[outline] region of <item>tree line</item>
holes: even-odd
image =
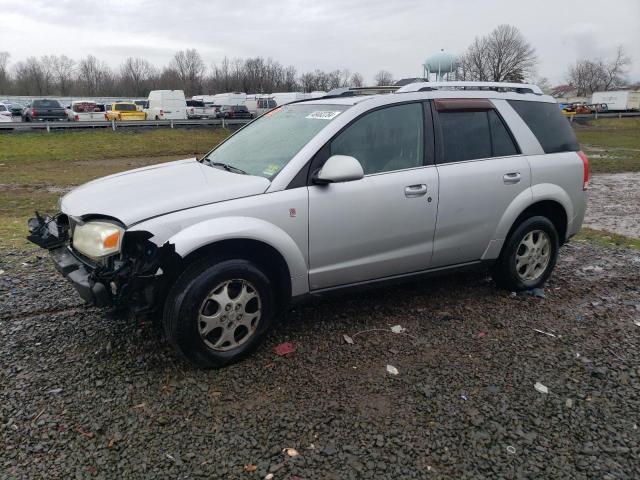
[[[344,69],[329,71],[316,70],[299,74],[294,66],[286,66],[270,58],[257,57],[231,60],[225,57],[220,63],[207,66],[197,50],[187,49],[176,52],[168,64],[160,68],[141,57],[128,57],[115,69],[92,55],[76,60],[63,55],[46,55],[38,58],[32,56],[11,65],[9,52],[0,52],[0,94],[31,95],[68,95],[144,97],[153,89],[183,89],[186,95],[240,91],[251,93],[270,93],[282,91],[328,91],[335,88],[365,86],[362,74]],[[456,68],[450,75],[457,81],[536,82],[546,91],[552,90],[545,77],[537,77],[538,57],[535,49],[515,26],[501,24],[487,35],[477,37],[459,57]],[[626,75],[631,62],[621,45],[612,59],[581,59],[568,67],[566,79],[580,97],[596,91],[622,88],[627,84]],[[374,77],[373,85],[392,85],[394,81],[393,73],[381,69]]]
[[[197,49],[177,51],[166,67],[158,68],[144,58],[128,57],[115,70],[91,54],[77,61],[65,55],[46,55],[38,58],[33,56],[10,65],[10,53],[0,51],[0,94],[27,95],[68,95],[143,97],[152,89],[183,89],[187,96],[204,93],[217,93],[235,91],[258,93],[269,93],[283,91],[310,91],[319,90],[328,91],[335,88],[350,86],[364,86],[364,78],[360,73],[343,70],[323,71],[319,69],[299,74],[294,66],[285,66],[269,58],[258,57],[232,60],[225,58],[218,64],[213,64],[208,69]],[[385,81],[390,79],[384,71],[375,77]]]

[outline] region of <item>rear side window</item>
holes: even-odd
[[[495,110],[490,110],[488,112],[492,144],[492,156],[496,157],[516,155],[519,152],[511,136],[502,120],[498,115]]]
[[[483,110],[479,111],[439,111],[438,117],[442,135],[443,163],[449,163],[470,160],[515,155],[519,153],[514,141],[497,113],[493,110]]]
[[[572,128],[566,118],[561,114],[557,104],[553,103],[536,102],[517,100],[508,100],[509,104],[513,107],[537,138],[545,153],[552,153],[568,151],[579,151],[579,146],[577,140]]]

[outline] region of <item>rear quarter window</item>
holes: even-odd
[[[574,132],[571,126],[567,120],[561,113],[556,103],[551,103],[516,100],[509,100],[508,102],[520,116],[537,138],[545,153],[553,153],[569,151],[577,151],[580,149]]]

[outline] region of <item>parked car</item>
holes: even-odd
[[[146,108],[148,108],[148,100],[134,100],[133,103],[135,103],[139,111],[143,111]]]
[[[7,121],[4,119],[8,119],[8,121],[12,121],[12,114],[11,110],[10,105],[4,104],[5,103],[0,103],[0,121]]]
[[[148,118],[157,120],[174,119],[187,119],[186,106],[186,102],[183,90],[156,90],[150,92],[146,106],[144,110]]]
[[[216,118],[217,114],[217,107],[205,104],[202,100],[186,100],[186,106],[187,118],[192,119],[199,119]]]
[[[22,111],[22,120],[26,122],[35,121],[67,121],[67,114],[65,108],[60,104],[58,100],[50,99],[36,99]]]
[[[223,366],[249,353],[264,339],[277,314],[291,301],[353,287],[362,287],[474,268],[490,270],[497,285],[514,292],[542,286],[552,273],[561,246],[580,230],[585,210],[589,173],[587,157],[581,152],[572,128],[562,117],[554,99],[533,85],[459,82],[409,84],[390,94],[309,100],[276,108],[232,135],[199,160],[189,159],[146,167],[97,179],[66,194],[61,200],[59,213],[29,220],[30,240],[49,250],[55,265],[89,304],[162,311],[164,332],[173,345],[195,364],[206,368]]]
[[[604,113],[608,112],[608,105],[603,103],[598,103],[600,104],[592,104],[588,105],[588,109],[589,108],[591,113]]]
[[[254,117],[249,111],[245,105],[237,105],[233,106],[229,105],[223,105],[219,112],[219,117],[227,119],[249,119]]]
[[[21,116],[23,111],[25,107],[21,104],[16,102],[4,101],[5,106],[9,109],[13,117],[14,116]]]
[[[146,113],[138,110],[135,103],[131,102],[115,102],[111,104],[111,109],[107,110],[104,114],[105,119],[111,121],[111,120],[118,121],[138,121],[146,119]]]
[[[5,104],[1,103],[0,104],[0,122],[9,122],[13,121],[10,108]]]
[[[67,111],[67,116],[69,121],[105,121],[105,113],[104,106],[90,100],[79,100],[77,101],[72,101]]]

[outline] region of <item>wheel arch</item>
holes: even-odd
[[[493,236],[482,257],[483,260],[491,260],[499,257],[507,240],[517,226],[526,218],[536,215],[541,215],[550,219],[554,225],[558,233],[560,245],[566,243],[569,221],[574,213],[569,195],[562,189],[556,185],[548,184],[539,184],[523,192],[515,198],[503,214],[499,221]]]
[[[274,224],[253,217],[223,217],[204,221],[190,226],[171,236],[162,242],[162,246],[170,246],[174,252],[165,283],[172,284],[182,271],[195,262],[213,255],[222,257],[243,258],[251,261],[262,267],[278,287],[279,299],[286,302],[291,297],[308,292],[308,271],[306,257],[290,235]],[[160,237],[164,236],[159,231]]]
[[[505,239],[509,238],[513,231],[526,219],[535,216],[542,216],[548,218],[553,224],[558,234],[558,239],[561,246],[566,241],[566,235],[568,224],[568,215],[563,205],[557,201],[549,200],[540,200],[526,208],[514,221]]]

